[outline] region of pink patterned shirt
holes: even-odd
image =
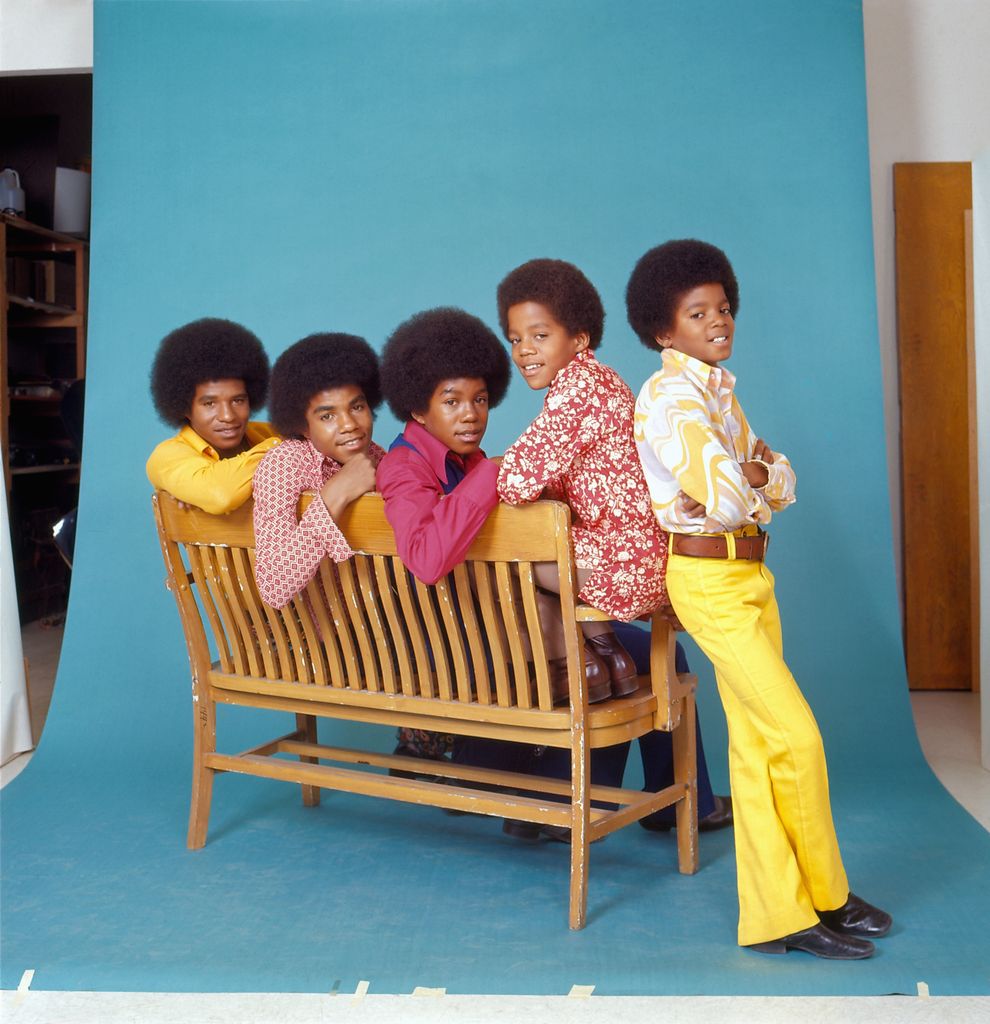
[[[543,410],[503,457],[498,483],[499,498],[513,505],[548,497],[566,501],[572,511],[576,565],[593,571],[579,594],[582,600],[617,619],[629,621],[668,601],[663,581],[667,543],[652,511],[649,492],[634,442],[634,396],[621,377],[587,350],[579,354],[557,373],[546,394]]]
[[[306,491],[319,491],[323,484],[342,468],[340,463],[321,454],[308,440],[286,439],[263,458],[254,475],[255,578],[261,598],[272,608],[282,608],[314,578],[321,560],[327,555],[335,562],[347,560],[354,553],[322,500],[318,497],[312,501],[301,519],[297,520],[296,509],[301,494]],[[385,453],[377,444],[369,445],[368,454],[376,466]]]

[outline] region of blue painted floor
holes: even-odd
[[[189,777],[181,741],[131,751],[123,744],[86,756],[84,738],[61,732],[3,792],[2,988],[15,988],[24,969],[35,969],[34,989],[65,990],[310,992],[353,991],[362,978],[378,992],[410,992],[414,986],[445,987],[449,993],[562,994],[573,984],[594,984],[597,995],[681,994],[859,995],[916,992],[920,980],[941,996],[989,993],[990,836],[943,791],[919,756],[901,760],[914,768],[868,784],[833,766],[834,808],[847,869],[856,891],[894,913],[897,923],[873,960],[828,964],[800,954],[769,958],[736,947],[732,831],[702,836],[700,873],[690,878],[677,873],[675,837],[630,828],[592,848],[588,927],[577,934],[567,930],[567,847],[547,842],[532,847],[504,837],[496,821],[326,792],[319,808],[303,808],[295,786],[233,776],[217,779],[208,846],[194,853],[184,847]]]

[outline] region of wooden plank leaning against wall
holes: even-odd
[[[971,229],[972,179],[970,163],[895,163],[894,186],[903,535],[904,635],[909,684],[912,689],[979,690],[979,582]]]

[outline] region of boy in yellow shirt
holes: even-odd
[[[730,777],[734,806],[739,904],[738,943],[764,953],[784,953],[793,948],[827,959],[860,959],[874,954],[872,939],[888,933],[891,916],[850,893],[832,822],[824,749],[815,720],[782,656],[781,630],[772,577],[764,562],[767,538],[761,527],[795,499],[795,476],[787,459],[753,434],[734,392],[735,377],[720,365],[731,356],[739,288],[732,267],[722,250],[697,240],[678,240],[653,248],[638,261],[627,287],[628,322],[648,349],[661,352],[662,368],[645,383],[636,402],[635,437],[657,520],[670,535],[666,585],[676,615],[713,664],[728,724]]]
[[[151,393],[157,412],[164,422],[180,428],[178,434],[156,446],[145,467],[153,487],[169,492],[179,500],[213,514],[226,514],[241,506],[251,495],[253,474],[265,453],[280,442],[269,423],[249,420],[251,411],[264,405],[268,390],[269,362],[260,340],[245,327],[225,319],[203,318],[178,328],[162,339],[151,372]]]

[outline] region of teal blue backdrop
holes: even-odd
[[[973,877],[988,838],[934,783],[918,752],[907,697],[892,560],[874,294],[861,9],[854,0],[800,4],[787,0],[311,0],[307,2],[96,2],[92,276],[86,440],[77,558],[62,663],[41,751],[4,797],[4,987],[34,966],[36,987],[316,989],[372,976],[379,990],[409,991],[414,984],[445,984],[453,991],[566,991],[572,981],[598,981],[598,992],[911,992],[921,978],[958,992],[984,991],[986,977],[966,957],[981,949],[988,902]],[[658,364],[625,325],[623,286],[639,254],[660,241],[690,235],[725,248],[742,283],[733,368],[750,422],[796,466],[799,502],[774,522],[772,554],[789,660],[819,717],[829,753],[838,826],[854,885],[898,915],[899,927],[876,961],[824,970],[797,955],[771,962],[736,949],[731,835],[704,839],[702,873],[690,880],[674,875],[672,848],[641,832],[615,837],[592,859],[591,927],[568,936],[564,916],[564,852],[507,850],[491,825],[342,797],[303,813],[293,790],[227,779],[216,791],[211,841],[201,854],[184,851],[190,734],[188,666],[153,527],[144,459],[168,430],[154,418],[146,386],[157,341],[174,326],[201,316],[231,317],[258,332],[273,357],[307,332],[336,329],[366,336],[376,348],[407,315],[432,305],[460,305],[495,325],[494,287],[507,270],[534,256],[575,261],[599,287],[609,314],[601,354],[636,389]],[[516,380],[492,420],[486,448],[500,452],[538,410],[540,398]],[[724,725],[707,666],[692,652],[716,789],[726,784]],[[401,863],[418,886],[412,907],[405,888],[358,864]],[[662,966],[656,951],[670,940],[689,955],[676,972]],[[229,714],[221,725],[250,742],[257,725]],[[398,426],[383,412],[374,431],[387,444]]]

